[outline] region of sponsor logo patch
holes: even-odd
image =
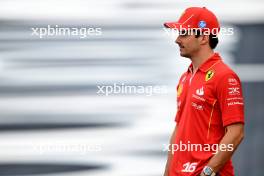
[[[206,26],[206,22],[204,21],[199,21],[198,25],[200,29],[201,28],[205,28]]]
[[[230,87],[229,89],[228,87],[229,93],[229,95],[240,95],[240,91],[238,90],[241,88],[237,87]]]
[[[228,80],[228,84],[234,86],[238,84],[238,81],[234,78],[229,78]]]
[[[206,100],[202,97],[200,97],[194,94],[192,94],[192,97],[201,101],[205,101]]]
[[[196,90],[196,94],[200,96],[203,96],[204,94],[204,90],[203,85],[201,88]]]
[[[203,110],[203,106],[195,103],[193,102],[192,101],[192,105],[195,109],[199,110]]]
[[[244,103],[242,102],[237,101],[235,102],[230,102],[229,101],[228,106],[237,105],[244,105]]]
[[[177,93],[178,98],[181,94],[183,90],[183,84],[181,84],[178,86]]]
[[[205,81],[209,81],[214,75],[214,71],[213,70],[209,70],[209,72],[208,70],[205,77]]]

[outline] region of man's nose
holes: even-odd
[[[180,36],[178,36],[175,41],[176,44],[180,44]]]

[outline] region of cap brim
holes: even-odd
[[[178,29],[183,28],[182,24],[175,22],[166,22],[168,23],[164,23],[164,26],[167,28],[174,29]],[[180,26],[181,26],[181,27],[180,28]]]

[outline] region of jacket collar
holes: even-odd
[[[216,64],[220,61],[222,60],[219,54],[218,53],[214,53],[214,55],[209,58],[203,63],[199,66],[198,70],[203,71],[201,72],[206,72]],[[191,63],[190,66],[188,68],[188,72],[192,72],[193,65]]]

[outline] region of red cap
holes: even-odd
[[[170,22],[164,23],[164,26],[168,28],[180,30],[185,29],[200,29],[203,31],[207,30],[208,31],[211,33],[216,34],[220,31],[220,26],[216,16],[215,16],[213,12],[204,7],[190,7],[185,10],[178,21],[179,22]]]

